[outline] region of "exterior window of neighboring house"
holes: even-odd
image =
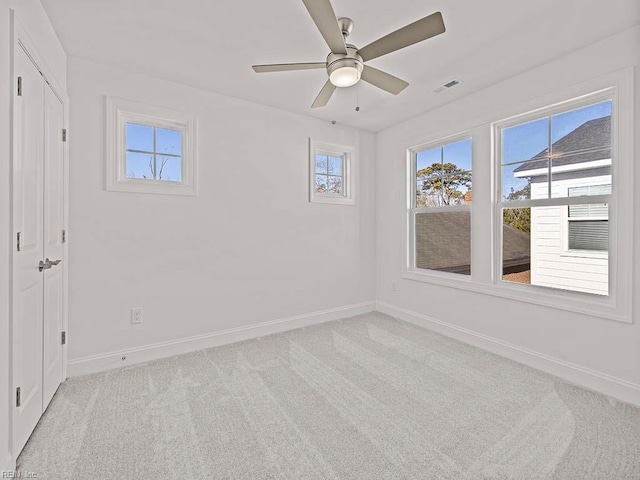
[[[465,275],[471,275],[471,214],[472,192],[472,140],[465,135],[446,142],[436,142],[410,151],[411,171],[410,237],[411,241],[410,269],[443,272]]]
[[[568,206],[568,224],[567,249],[574,251],[594,251],[607,252],[609,243],[608,206],[604,204],[572,205]],[[569,197],[578,197],[588,195],[611,195],[611,184],[604,185],[593,185],[568,188]]]
[[[189,114],[122,99],[107,98],[107,190],[116,191],[189,195],[195,195],[195,117]]]
[[[352,147],[341,146],[311,141],[310,156],[310,201],[318,203],[345,204],[351,204],[355,203],[353,177],[354,152]]]
[[[575,102],[569,106],[550,108],[543,114],[530,115],[501,124],[497,129],[501,172],[501,193],[498,205],[503,223],[502,246],[502,277],[505,281],[601,295],[609,295],[609,233],[608,222],[611,191],[612,145],[612,99],[599,97]]]

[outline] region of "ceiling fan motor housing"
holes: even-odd
[[[356,69],[358,73],[357,78],[359,79],[364,66],[363,61],[355,46],[347,44],[347,54],[331,53],[327,56],[327,71],[330,78],[332,73],[338,70],[346,67]],[[341,86],[340,84],[335,86]]]

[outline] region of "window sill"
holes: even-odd
[[[143,194],[164,194],[171,195],[196,196],[197,194],[195,187],[187,184],[176,182],[168,182],[148,180],[123,180],[107,185],[106,190],[112,192],[140,193]]]
[[[469,277],[437,272],[430,273],[414,269],[408,269],[403,273],[402,278],[409,280],[421,282],[509,299],[595,317],[627,323],[633,323],[631,314],[623,312],[615,305],[610,297],[603,296],[602,299],[594,299],[592,295],[575,292],[564,292],[546,287],[528,285],[528,286],[514,284],[500,280],[493,283],[480,283]]]
[[[561,257],[584,258],[591,259],[608,260],[608,252],[604,253],[597,251],[588,251],[584,250],[580,251],[576,250],[572,251],[573,250],[566,250],[560,254]]]
[[[310,203],[322,203],[326,204],[349,205],[355,205],[355,199],[347,197],[326,195],[326,196],[319,195],[315,195],[310,199]]]

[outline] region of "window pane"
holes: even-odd
[[[545,118],[504,129],[501,131],[502,140],[502,164],[526,161],[548,153],[549,142],[549,118]]]
[[[429,195],[427,191],[423,189],[423,182],[419,180],[416,184],[416,206],[421,207],[436,206],[435,202],[432,199]]]
[[[612,101],[606,101],[552,116],[552,126],[553,152],[561,152],[565,153],[588,149],[611,146],[611,121]]]
[[[316,175],[315,178],[315,192],[318,193],[327,193],[328,189],[328,177],[325,175]]]
[[[519,283],[527,284],[531,283],[530,261],[531,257],[531,208],[509,208],[503,210],[503,280]]]
[[[587,188],[579,191],[582,193],[574,193],[574,196],[595,195],[610,194],[611,190],[610,186],[612,181],[611,170],[610,149],[603,151],[593,151],[585,153],[570,155],[552,159],[552,198],[566,197],[572,189],[583,187],[597,183],[608,186],[607,190]],[[599,159],[596,164],[592,163],[595,159]]]
[[[328,163],[328,157],[325,155],[321,155],[317,154],[315,157],[315,172],[321,174],[325,174],[327,173]]]
[[[343,184],[342,177],[336,176],[327,176],[328,181],[327,192],[333,194],[343,195]]]
[[[328,174],[330,175],[343,176],[342,158],[333,156],[328,158]]]
[[[608,220],[597,220],[577,221],[569,221],[568,240],[570,250],[604,251],[608,251],[609,235],[609,224]]]
[[[605,221],[596,226],[591,222],[569,221],[568,240],[563,234],[561,222],[568,222],[562,213],[566,206],[551,206],[528,208],[503,208],[503,280],[507,281],[541,286],[565,290],[603,295],[608,295],[608,259],[596,250],[601,249],[606,236],[608,242],[608,227]],[[592,223],[583,227],[573,225],[579,223]],[[598,247],[587,251],[586,246]],[[581,247],[579,253],[572,247]]]
[[[166,153],[174,155],[182,155],[182,133],[176,130],[160,128],[156,128],[156,152],[161,153]]]
[[[471,204],[472,176],[471,172],[460,172],[454,175],[446,175],[441,177],[442,183],[442,206],[447,205],[458,205]]]
[[[429,150],[425,150],[421,152],[416,152],[416,168],[417,176],[420,177],[422,170],[433,165],[442,163],[442,147],[437,147]]]
[[[470,222],[470,210],[460,211],[436,212],[419,213],[415,215],[415,263],[417,268],[470,275],[471,271],[470,246],[471,229]]]
[[[447,168],[448,163],[443,166],[437,165],[423,169],[418,177],[417,186],[417,203],[421,206],[429,206],[434,207],[439,206],[463,204],[466,194],[471,191],[472,180],[472,176],[471,172],[461,171],[457,171],[455,167],[451,168]],[[449,174],[442,174],[443,170],[447,172],[452,172]]]
[[[125,130],[125,134],[126,150],[136,150],[148,152],[154,152],[153,143],[153,127],[132,123],[126,123]]]
[[[176,157],[157,155],[156,158],[156,180],[174,181],[178,182],[182,180],[182,166],[181,157]]]
[[[126,152],[126,174],[128,178],[147,179],[153,179],[154,163],[152,154],[146,154],[130,152]]]
[[[466,139],[461,141],[449,144],[443,146],[443,163],[454,165],[456,169],[468,171],[472,170],[472,139]]]
[[[548,198],[548,159],[541,159],[532,161],[503,166],[502,171],[502,197],[504,201],[509,201]]]

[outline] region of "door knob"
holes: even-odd
[[[42,272],[43,270],[50,269],[54,266],[58,265],[62,260],[51,260],[47,257],[44,262],[40,260],[38,267],[39,271]]]
[[[41,260],[39,263],[38,268],[41,273],[44,270],[52,268],[52,265],[50,264],[48,259],[44,262]]]

